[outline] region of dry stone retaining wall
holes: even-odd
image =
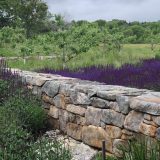
[[[148,90],[142,89],[130,88],[119,86],[105,85],[100,83],[80,80],[72,78],[68,78],[57,75],[42,74],[30,72],[22,71],[18,71],[22,77],[24,82],[27,83],[28,87],[32,89],[34,94],[37,94],[42,97],[44,103],[44,107],[47,112],[49,116],[49,120],[53,128],[59,129],[69,136],[76,140],[81,141],[90,146],[97,148],[101,148],[101,144],[102,140],[106,140],[106,148],[107,152],[115,155],[119,154],[117,146],[121,144],[125,144],[126,140],[131,138],[138,133],[154,138],[160,138],[160,92],[156,92]]]

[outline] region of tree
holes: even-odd
[[[2,6],[0,9],[1,16],[0,17],[3,21],[3,26],[5,25],[5,21],[7,26],[10,23],[14,24],[13,23],[17,25],[17,22],[21,24],[21,26],[25,28],[27,37],[31,37],[33,33],[34,32],[38,32],[44,24],[44,22],[47,17],[48,11],[48,7],[46,3],[41,0],[2,0],[2,3],[1,1]]]
[[[47,16],[47,12],[48,8],[47,4],[43,2],[40,0],[21,0],[19,5],[18,8],[18,16],[21,20],[24,28],[26,29],[26,33],[27,37],[31,37],[34,30],[35,33],[37,29],[38,31],[39,29],[43,24],[44,19],[45,20]]]

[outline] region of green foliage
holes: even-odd
[[[98,153],[94,159],[95,160],[102,160],[102,153]],[[117,158],[116,158],[112,156],[112,157],[110,156],[106,156],[106,160],[117,160]]]
[[[45,128],[46,120],[46,115],[41,105],[41,102],[35,97],[29,93],[25,93],[28,91],[24,90],[25,91],[21,90],[22,91],[17,91],[17,95],[8,99],[5,104],[5,107],[13,111],[17,116],[23,128],[28,129],[26,130],[33,132],[31,133],[36,133]],[[20,94],[20,98],[19,96]]]
[[[0,107],[0,159],[8,159],[13,160],[20,159],[20,157],[24,157],[25,155],[25,153],[29,146],[30,141],[29,140],[31,135],[19,126],[19,121],[15,113],[10,110],[11,109],[7,109],[4,107]]]
[[[0,79],[0,106],[6,98],[8,94],[8,89],[7,91],[8,87],[8,82]]]
[[[160,144],[158,140],[152,139],[148,137],[142,138],[144,137],[139,137],[141,138],[138,138],[128,141],[128,146],[120,146],[120,150],[121,149],[123,153],[123,157],[122,160],[155,160],[159,159],[160,155]]]
[[[72,157],[68,149],[64,144],[64,142],[62,142],[56,139],[56,138],[52,140],[44,138],[39,140],[32,146],[32,148],[35,152],[36,158],[46,160],[46,159],[51,160],[71,160]]]
[[[62,142],[58,141],[55,139],[53,140],[45,138],[40,139],[35,142],[34,143],[34,138],[32,134],[23,128],[22,127],[21,121],[17,115],[17,112],[14,111],[10,108],[6,108],[6,106],[2,107],[0,107],[0,159],[5,160],[19,160],[38,159],[42,159],[55,160],[59,159],[60,160],[70,160],[71,158],[70,152],[69,152],[68,148],[65,147]]]
[[[34,36],[32,35],[40,30],[41,30],[42,26],[44,27],[45,26],[44,23],[46,22],[47,16],[48,7],[45,2],[44,2],[40,0],[22,0],[24,1],[18,0],[11,0],[13,1],[7,0],[2,0],[0,10],[1,15],[0,18],[2,21],[1,27],[10,25],[15,26],[20,26],[24,28],[25,28],[27,37],[29,37]]]
[[[20,52],[21,50],[21,55],[23,55],[23,57],[28,56],[30,56],[32,52],[33,52],[31,48],[27,47],[21,47]]]

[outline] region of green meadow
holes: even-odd
[[[86,53],[79,54],[79,55],[70,61],[66,64],[69,69],[74,69],[82,67],[86,67],[96,65],[114,65],[115,67],[119,67],[124,64],[128,63],[131,64],[135,64],[139,62],[140,60],[147,59],[155,58],[156,53],[160,50],[160,45],[157,45],[154,51],[151,50],[151,45],[149,44],[123,44],[120,52],[115,52],[117,53],[112,52],[108,53],[103,53],[102,47],[95,47],[91,49]],[[26,70],[35,70],[37,69],[46,67],[56,69],[61,69],[62,67],[61,57],[57,58],[41,60],[36,58],[31,58],[27,60],[25,64],[23,59],[19,60],[8,60],[9,67],[14,68],[18,68]]]

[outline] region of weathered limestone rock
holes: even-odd
[[[82,125],[82,126],[86,125],[86,118],[78,115],[76,115],[76,122],[78,125]]]
[[[64,95],[60,94],[56,95],[53,99],[53,101],[56,107],[64,109],[66,108],[65,99]]]
[[[144,119],[150,121],[152,120],[152,116],[148,114],[144,114]]]
[[[126,96],[118,95],[117,97],[116,95],[116,100],[118,104],[120,112],[124,114],[128,114],[129,112],[129,98]]]
[[[138,97],[131,99],[130,103],[130,107],[135,110],[146,113],[153,115],[160,115],[160,97],[155,96],[151,94],[147,94],[147,95],[138,96]]]
[[[160,139],[160,126],[159,128],[157,128],[156,133],[156,137],[159,141]]]
[[[139,129],[140,125],[144,118],[144,115],[142,113],[134,111],[131,111],[126,117],[124,124],[124,127],[129,130],[137,132],[139,132]]]
[[[36,76],[34,77],[34,76],[28,79],[26,79],[26,82],[33,85],[41,87],[45,82],[50,80],[52,79],[40,76]]]
[[[106,125],[106,129],[105,129],[106,131],[106,135],[111,138],[117,139],[121,137],[122,133],[121,129],[118,127],[113,126],[109,125]]]
[[[72,103],[76,105],[89,105],[91,102],[87,95],[83,93],[79,92],[72,92],[70,98],[71,96]]]
[[[120,109],[117,102],[113,102],[111,101],[109,105],[111,107],[109,108],[117,112],[120,112]]]
[[[123,128],[122,133],[127,135],[132,136],[134,133],[128,130],[124,129]]]
[[[92,97],[94,98],[91,98],[91,105],[97,108],[103,108],[101,109],[108,108],[109,108],[109,101],[104,100],[96,97]]]
[[[153,117],[153,122],[155,122],[159,127],[160,125],[160,116],[153,116],[152,119]]]
[[[119,127],[123,127],[124,122],[125,118],[126,117],[122,114],[114,111],[115,110],[108,109],[104,109],[106,110],[102,110],[102,118],[101,119],[104,123],[114,125]]]
[[[65,97],[64,100],[65,104],[68,105],[66,104],[71,104],[71,98],[69,97]]]
[[[155,126],[149,125],[146,124],[142,122],[139,127],[141,127],[139,129],[141,133],[142,133],[151,137],[154,137],[156,132],[156,128],[157,129]]]
[[[62,131],[65,133],[66,133],[66,127],[68,122],[75,122],[76,118],[76,116],[74,114],[70,113],[65,110],[59,109],[59,115],[60,129]]]
[[[56,107],[51,105],[49,110],[48,115],[56,119],[58,119],[59,115],[59,109]]]
[[[67,126],[67,135],[68,135],[73,138],[80,141],[81,140],[82,130],[82,126],[72,123],[68,123]]]
[[[66,110],[72,113],[77,114],[83,116],[85,116],[86,108],[80,107],[82,106],[78,106],[71,104],[69,105],[67,105]]]
[[[116,100],[116,96],[126,92],[117,90],[112,90],[110,91],[99,91],[97,92],[97,96],[104,99],[109,100],[115,101]]]
[[[143,121],[143,123],[157,127],[159,126],[155,123],[156,122],[146,120],[145,118]]]
[[[55,105],[53,100],[54,99],[45,94],[42,95],[42,100],[47,103],[54,105]]]
[[[83,126],[82,131],[82,141],[87,144],[94,147],[98,148],[102,148],[102,141],[105,140],[106,140],[106,150],[112,153],[112,143],[111,139],[106,136],[106,134],[105,130],[100,127],[90,126]]]
[[[101,122],[102,110],[98,108],[91,107],[87,107],[86,114],[85,112],[86,124],[89,125],[100,126]]]
[[[64,83],[60,85],[59,93],[69,97],[72,91],[73,93],[74,90],[71,89],[75,86],[74,85],[73,83]]]
[[[42,89],[42,92],[46,93],[48,96],[53,97],[57,94],[58,94],[59,89],[60,85],[58,82],[54,81],[48,81],[43,85]]]
[[[122,134],[121,139],[124,140],[129,140],[133,138],[135,136],[132,135]]]

